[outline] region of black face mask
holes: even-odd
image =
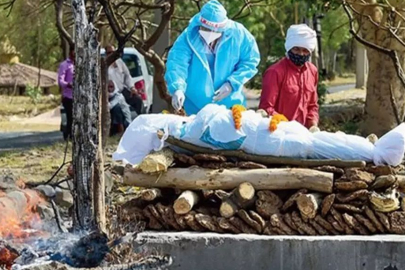
[[[289,52],[288,50],[288,56],[291,61],[296,65],[298,66],[302,66],[307,62],[308,62],[310,58],[310,54],[305,56],[306,55],[300,55],[292,53],[291,49]]]

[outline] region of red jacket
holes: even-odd
[[[318,124],[319,119],[317,99],[318,100],[317,92],[318,76],[317,68],[312,63],[308,62],[301,68],[298,67],[287,58],[284,58],[268,68],[264,74],[262,85],[262,90],[259,108],[264,110],[270,115],[279,113],[285,115],[288,120],[295,120],[309,128],[314,124]]]

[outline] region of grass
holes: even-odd
[[[328,81],[325,82],[327,86],[334,86],[348,84],[353,84],[357,81],[356,80],[355,74],[344,74],[341,76],[337,76],[334,80]]]
[[[45,96],[41,97],[39,101],[35,104],[31,98],[24,96],[12,96],[0,95],[0,118],[6,118],[12,116],[17,116],[21,117],[34,116],[50,110],[60,105],[60,96]]]
[[[27,182],[39,182],[48,180],[63,162],[64,153],[66,144],[62,142],[51,145],[31,148],[32,149],[4,152],[0,153],[0,167],[3,172],[7,172],[17,176]],[[105,163],[112,163],[111,155],[115,150],[119,140],[119,137],[113,137],[108,139],[105,154]],[[66,161],[71,161],[72,157],[72,144],[69,143],[66,159]],[[67,173],[67,165],[59,173],[59,178],[65,176]]]
[[[326,95],[325,103],[327,104],[331,104],[343,102],[350,102],[354,100],[365,100],[366,92],[367,91],[363,89],[359,89],[353,88],[355,89],[352,89],[335,93],[329,94]]]
[[[0,131],[3,132],[26,132],[30,131],[35,132],[46,132],[59,130],[60,126],[58,125],[39,124],[33,123],[34,124],[26,123],[15,122],[5,121],[0,121]]]

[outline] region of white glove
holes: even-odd
[[[214,93],[215,95],[213,99],[213,102],[221,101],[222,100],[230,95],[232,91],[232,89],[231,85],[227,82],[228,83],[223,84],[219,90],[218,90]]]
[[[310,127],[309,131],[312,133],[320,132],[320,130],[317,126],[313,126],[311,127]]]
[[[258,109],[256,112],[256,113],[261,115],[261,116],[265,118],[266,117],[268,117],[268,113],[264,110],[262,109]]]
[[[184,103],[185,97],[184,92],[180,90],[176,90],[173,95],[172,98],[172,105],[175,110],[178,111],[182,108]]]

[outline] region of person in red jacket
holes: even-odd
[[[287,52],[286,56],[278,62],[267,69],[264,74],[262,84],[262,90],[259,108],[271,116],[275,114],[284,114],[289,121],[294,120],[313,130],[316,129],[319,121],[317,88],[318,80],[318,73],[317,69],[313,64],[309,62],[310,57],[316,46],[316,32],[303,23],[298,25],[293,25],[288,29],[285,47]]]

